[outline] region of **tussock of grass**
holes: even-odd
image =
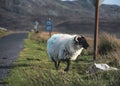
[[[35,33],[34,32],[30,34],[33,36],[30,36],[30,40],[31,39],[39,41],[45,41],[49,39],[47,38],[50,38],[49,32],[45,32],[41,31],[43,32]],[[51,35],[58,33],[59,32],[52,32]]]
[[[100,56],[103,58],[107,58],[108,60],[108,62],[107,62],[110,66],[114,66],[115,67],[120,68],[120,50],[116,50],[118,51],[114,51],[110,53],[107,55]]]
[[[2,37],[7,34],[7,32],[2,30],[0,30],[0,37]]]
[[[9,76],[9,77],[5,79],[6,85],[9,86],[112,86],[119,85],[119,81],[118,83],[119,78],[115,76],[119,75],[120,71],[113,71],[113,73],[106,72],[108,71],[102,72],[103,71],[94,74],[90,74],[86,73],[86,69],[87,70],[89,66],[93,64],[93,62],[91,62],[92,57],[88,55],[80,56],[75,62],[71,62],[70,70],[68,72],[64,72],[63,69],[64,69],[66,65],[65,63],[61,63],[60,66],[60,70],[56,70],[53,63],[52,62],[48,60],[48,56],[46,50],[46,40],[45,42],[28,39],[26,39],[25,42],[24,50],[20,53],[20,57],[14,62],[14,66],[12,70],[10,71]],[[114,76],[113,74],[114,72]]]
[[[98,51],[101,57],[104,58],[108,58],[109,59],[109,63],[111,66],[120,67],[120,39],[117,39],[116,36],[108,34],[109,33],[102,33],[100,37],[100,38],[99,42],[100,40]]]
[[[100,54],[105,55],[111,53],[109,52],[117,51],[117,49],[120,49],[120,40],[118,39],[114,36],[107,33],[102,33],[104,34],[101,34],[100,38],[99,49],[100,50],[98,50]]]

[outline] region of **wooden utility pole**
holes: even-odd
[[[96,1],[95,10],[95,24],[94,37],[94,54],[93,59],[96,60],[98,59],[97,55],[98,57],[98,37],[99,23],[99,14],[100,4],[100,0],[98,0]]]

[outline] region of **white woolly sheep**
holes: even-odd
[[[48,39],[47,44],[47,50],[49,58],[54,62],[56,69],[60,68],[59,67],[60,61],[66,61],[67,63],[67,65],[65,69],[64,70],[64,71],[68,71],[69,70],[70,60],[76,60],[76,59],[81,53],[84,48],[87,49],[89,45],[88,44],[85,38],[86,37],[76,35],[62,34],[55,34],[50,38]]]

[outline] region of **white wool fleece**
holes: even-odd
[[[47,50],[50,60],[52,58],[57,61],[58,60],[67,58],[68,57],[64,56],[64,54],[65,56],[64,51],[67,50],[69,54],[67,55],[69,56],[71,60],[76,60],[77,56],[80,54],[83,49],[82,47],[79,47],[76,51],[73,46],[74,44],[74,38],[76,35],[62,34],[56,34],[54,35],[50,38],[48,39],[47,46]]]

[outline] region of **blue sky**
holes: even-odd
[[[120,0],[106,0],[102,3],[106,4],[115,5],[119,5],[120,7]]]

